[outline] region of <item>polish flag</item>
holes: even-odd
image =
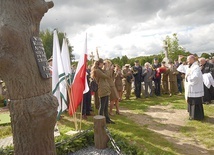
[[[78,107],[81,103],[83,98],[83,94],[88,92],[89,90],[89,89],[86,76],[87,58],[87,35],[86,37],[84,51],[81,55],[77,67],[74,77],[73,82],[71,86],[71,95],[69,109],[69,114],[72,115],[75,113]]]

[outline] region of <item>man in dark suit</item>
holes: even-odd
[[[161,64],[159,63],[157,58],[154,58],[154,62],[152,66],[153,72],[154,72],[154,76],[153,80],[155,85],[155,94],[156,96],[160,96],[160,90],[161,78],[161,74],[159,69],[161,66]]]
[[[141,96],[140,97],[141,91],[141,86],[142,72],[142,68],[139,63],[139,60],[135,60],[135,64],[132,68],[134,79],[135,93],[136,98],[140,98]]]
[[[207,62],[205,58],[199,58],[200,65],[202,73],[203,74],[205,74],[210,73],[213,79],[214,77],[214,65],[208,62]],[[214,99],[214,86],[213,88],[212,84],[210,88],[207,88],[204,84],[204,91],[203,102],[207,104],[209,104],[212,102],[210,101]]]

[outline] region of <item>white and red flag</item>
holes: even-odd
[[[75,113],[78,107],[81,103],[83,98],[83,94],[88,92],[89,90],[89,89],[86,76],[87,58],[87,36],[86,34],[85,46],[83,51],[85,51],[81,54],[74,77],[73,82],[71,86],[71,93],[69,109],[69,114],[72,115]]]

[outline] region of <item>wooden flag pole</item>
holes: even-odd
[[[69,104],[69,106],[73,106],[71,107],[72,108],[72,113],[74,118],[75,129],[76,131],[78,130],[77,118],[76,118],[76,112],[74,111],[74,103],[73,102],[71,102],[71,98],[73,99],[73,96],[71,95],[70,94],[72,93],[72,90],[71,89],[68,89],[68,91],[69,93],[68,94],[69,94],[69,97],[70,99],[69,99],[70,103],[72,103],[72,104]],[[70,88],[70,87],[69,87]]]
[[[81,132],[82,119],[82,115],[83,105],[83,100],[81,101],[81,105],[80,118],[80,127],[79,131]]]

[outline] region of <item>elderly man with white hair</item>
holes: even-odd
[[[145,91],[145,98],[149,97],[148,96],[148,94],[151,98],[152,96],[152,80],[154,76],[154,73],[151,67],[150,63],[146,62],[144,65],[144,68],[142,70],[142,76],[144,77]],[[150,91],[149,93],[148,88],[149,86]]]
[[[193,55],[191,55],[187,57],[187,59],[188,65],[180,65],[177,70],[183,72],[181,73],[185,73],[185,98],[187,101],[188,105],[189,119],[200,120],[204,119],[204,112],[202,98],[204,95],[203,82],[203,78],[201,70],[198,63]]]
[[[214,82],[213,77],[214,79],[214,64],[212,64],[206,61],[206,59],[202,57],[203,58],[199,58],[200,65],[201,67],[201,71],[203,75],[204,85],[204,91],[203,102],[206,104],[210,104],[212,99],[213,101],[214,99],[214,87],[212,86]]]

